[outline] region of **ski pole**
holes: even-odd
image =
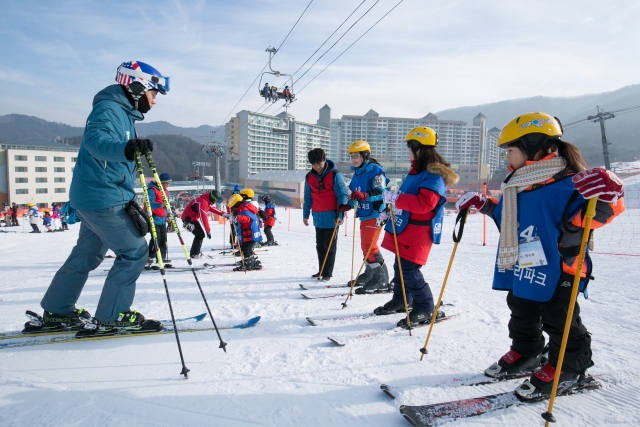
[[[452,265],[456,252],[458,244],[461,240],[469,209],[469,207],[459,212],[456,220],[456,224],[460,223],[459,231],[457,236],[454,227],[453,236],[454,245],[443,283],[437,303],[433,312],[429,329],[423,348],[420,349],[421,355],[420,361],[422,361],[424,357],[428,352],[427,347],[433,328],[442,299]]]
[[[355,236],[356,218],[357,216],[354,211],[353,226],[352,246],[352,256],[351,275],[351,282],[353,282],[354,262],[355,242]]]
[[[235,233],[236,240],[240,255],[242,264],[245,273],[246,275],[247,270],[245,265],[245,261],[243,253],[241,246],[241,239],[238,233],[238,228],[237,226],[233,226]],[[235,252],[234,254],[234,262],[235,260]]]
[[[143,197],[147,211],[147,213],[152,217],[150,221],[152,238],[156,245],[156,255],[158,264],[163,280],[171,316],[172,322],[177,343],[182,364],[182,369],[181,373],[187,380],[189,370],[185,364],[174,314],[173,311],[168,286],[166,281],[164,264],[159,246],[154,222],[152,216],[152,211],[146,185],[140,153],[136,148],[135,155],[136,167],[140,175]]]
[[[586,208],[584,229],[581,242],[578,262],[573,282],[572,291],[567,313],[563,335],[556,368],[554,380],[547,412],[540,415],[545,419],[545,427],[548,427],[550,422],[556,423],[556,420],[552,413],[565,354],[570,329],[578,293],[581,273],[586,254],[586,247],[591,231],[591,225],[592,219],[595,215],[596,204],[598,199],[595,197],[588,200]]]
[[[219,349],[221,347],[226,354],[226,344],[222,339],[204,293],[198,278],[193,264],[188,251],[187,251],[185,243],[178,226],[175,218],[172,214],[173,218],[171,222],[175,232],[180,242],[186,259],[191,269],[209,315],[211,319],[220,342]],[[154,162],[150,153],[146,153],[146,158],[157,185],[162,188],[160,179]],[[170,213],[170,205],[163,188],[161,191],[165,207]],[[167,251],[168,253],[168,246]]]
[[[410,336],[412,336],[412,333],[410,321],[407,301],[404,283],[401,261],[399,250],[396,230],[395,223],[395,219],[392,206],[389,210],[391,219],[397,258],[398,267],[401,283],[401,287],[403,295],[405,311],[406,313],[407,324],[409,331]]]
[[[339,217],[337,218],[336,219],[336,224],[335,224],[330,243],[327,249],[322,266],[321,267],[317,280],[320,281],[322,278],[322,274],[333,242],[337,229],[342,221]]]
[[[380,224],[377,229],[376,234],[369,247],[361,265],[359,269],[355,279],[352,278],[350,290],[344,303],[342,303],[342,307],[345,308],[347,307],[347,301],[352,297],[352,293],[356,282],[363,268],[374,245],[377,241],[380,233],[384,224]]]

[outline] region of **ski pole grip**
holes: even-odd
[[[455,227],[454,225],[453,238],[454,243],[458,243],[460,242],[462,237],[467,216],[470,208],[467,208],[462,210],[458,213],[456,220],[456,227],[459,223],[458,233],[456,236],[456,232]]]

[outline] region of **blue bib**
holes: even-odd
[[[372,184],[375,177],[381,174],[384,174],[384,170],[380,165],[367,161],[365,165],[356,169],[352,166],[354,171],[354,175],[349,185],[350,191],[360,191],[368,194],[370,191],[375,189]],[[378,210],[374,209],[373,205],[375,200],[369,200],[362,202],[358,202],[356,216],[362,220],[365,220],[373,218],[378,218],[379,214]],[[389,181],[385,174],[385,186]],[[378,200],[381,200],[381,196],[377,196]],[[380,208],[384,210],[384,205]],[[382,190],[385,188],[380,188],[378,189]]]
[[[558,245],[561,235],[560,227],[565,209],[569,220],[579,213],[584,204],[585,200],[580,196],[568,206],[566,206],[574,190],[571,178],[567,178],[548,184],[531,191],[522,192],[517,195],[518,213],[517,212],[519,240],[523,240],[529,237],[539,237],[547,260],[547,265],[521,269],[517,263],[512,270],[497,269],[497,255],[494,274],[493,289],[502,290],[512,290],[514,296],[538,302],[547,302],[551,299],[562,277],[562,257],[558,249]],[[493,213],[496,223],[500,228],[502,211],[502,198]],[[580,291],[584,291],[587,282],[584,278],[580,284]],[[591,262],[587,251],[587,271],[591,271]]]
[[[277,220],[275,208],[275,205],[271,204],[272,203],[269,203],[265,204],[265,211],[270,208],[273,209],[273,217],[276,221]]]
[[[422,173],[414,175],[407,175],[400,188],[399,194],[409,194],[418,195],[421,188],[428,189],[435,192],[442,197],[435,209],[436,214],[432,221],[431,231],[433,243],[439,244],[441,240],[442,230],[442,224],[444,216],[444,206],[446,202],[446,185],[443,177],[439,175],[431,173],[427,171],[423,171]],[[403,232],[410,220],[410,212],[404,209],[401,215],[394,215],[395,221],[396,233],[399,234]],[[393,228],[391,222],[387,222],[385,226],[385,231],[393,234]]]
[[[262,235],[261,233],[258,219],[256,215],[249,211],[243,211],[237,214],[239,216],[243,215],[251,218],[251,222],[252,240],[256,242],[262,241]],[[241,231],[238,235],[241,244],[243,242],[242,233]]]

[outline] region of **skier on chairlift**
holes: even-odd
[[[265,85],[263,89],[262,90],[262,95],[265,99],[265,103],[269,102],[271,99],[271,91],[270,87],[268,83],[265,83]]]

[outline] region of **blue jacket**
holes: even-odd
[[[353,166],[350,168],[354,171],[354,175],[349,185],[350,191],[359,191],[368,194],[367,201],[357,203],[357,216],[362,221],[379,217],[379,212],[383,211],[386,207],[382,202],[382,192],[390,180],[385,175],[384,169],[379,165],[366,160],[360,167],[356,168]],[[372,195],[375,190],[378,194]]]
[[[313,223],[316,228],[334,228],[336,219],[338,217],[338,213],[334,211],[313,212]],[[338,205],[347,203],[348,199],[348,195],[347,188],[342,174],[336,171],[334,179],[334,192]],[[312,203],[312,196],[311,189],[306,179],[305,181],[303,213],[303,218],[307,219],[310,215]],[[328,159],[324,170],[319,176],[312,171],[310,175],[309,179],[323,179],[325,175],[336,169],[334,162]]]
[[[135,170],[135,162],[126,159],[124,149],[129,139],[137,137],[133,122],[143,120],[144,116],[131,105],[120,85],[116,84],[107,87],[99,92],[94,98],[92,111],[88,117],[70,188],[70,203],[75,210],[98,210],[124,204],[134,198],[133,177]]]

